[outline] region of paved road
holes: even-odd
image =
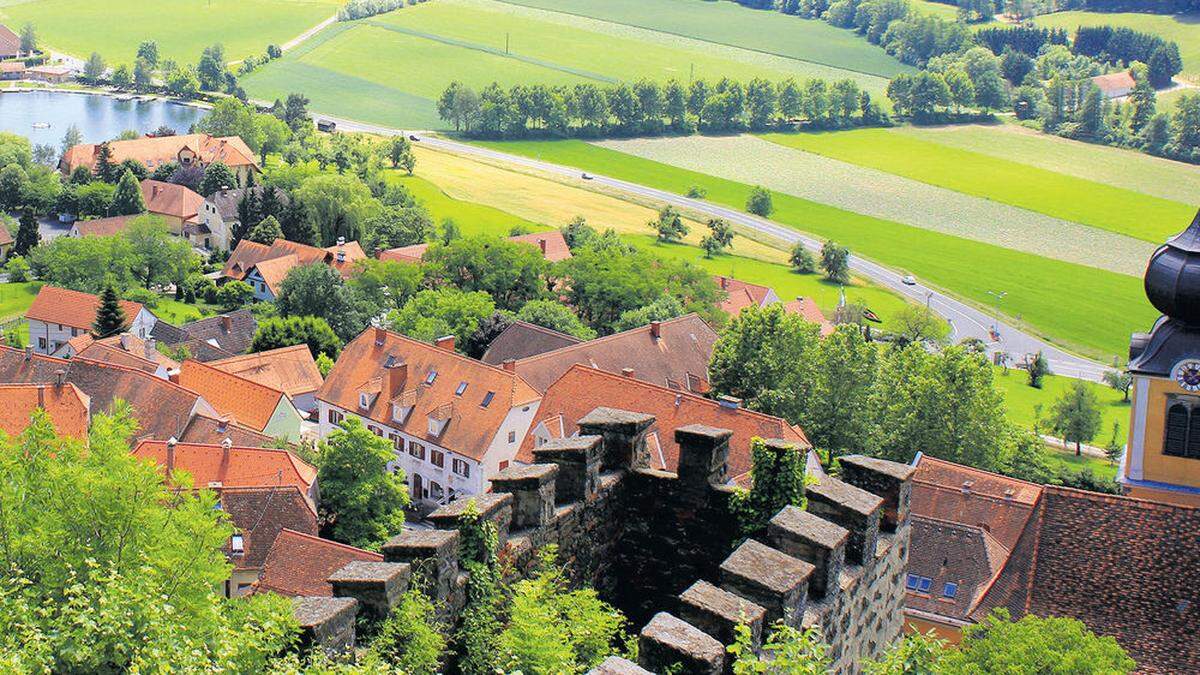
[[[1067,352],[991,316],[968,304],[922,284],[906,285],[896,271],[858,256],[852,256],[851,267],[854,272],[919,303],[925,303],[950,324],[954,341],[973,337],[983,340],[993,352],[1005,351],[1018,361],[1025,355],[1042,351],[1056,374],[1097,381],[1109,367]],[[772,236],[789,243],[800,241],[815,252],[820,250],[821,241],[763,218],[705,201],[597,174],[590,174],[592,183],[727,220]],[[586,167],[570,167],[427,135],[420,135],[422,145],[506,163],[577,179]],[[322,115],[318,117],[337,122],[339,130],[391,135],[409,133],[399,130]],[[998,341],[992,339],[993,330],[1000,336]]]

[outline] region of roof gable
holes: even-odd
[[[181,366],[178,378],[179,384],[200,394],[219,412],[258,431],[264,431],[280,402],[286,396],[283,392],[212,367],[194,360],[187,360]]]
[[[355,560],[373,562],[383,561],[382,555],[311,535],[285,529],[278,534],[266,558],[258,585],[258,589],[271,591],[287,596],[332,597],[332,586],[326,581],[333,573]]]
[[[204,198],[183,185],[149,179],[143,179],[140,184],[142,193],[148,212],[187,220],[196,216],[204,202]]]
[[[200,488],[212,486],[229,487],[265,487],[294,486],[306,495],[317,478],[317,470],[285,449],[232,446],[228,448],[214,444],[180,443],[175,444],[173,455],[173,471],[185,471],[193,477],[192,487]],[[164,469],[168,463],[168,441],[144,440],[135,447],[132,454],[141,459],[152,461]]]
[[[514,321],[499,334],[489,345],[481,360],[487,364],[498,365],[509,359],[516,360],[533,356],[583,342],[579,338],[523,321]]]
[[[258,569],[262,567],[278,535],[285,529],[312,536],[317,534],[317,514],[303,494],[294,486],[278,487],[225,487],[219,490],[221,509],[228,514],[237,534],[241,535],[243,548],[241,555],[235,554],[227,543],[225,549],[236,569]]]
[[[209,366],[284,392],[292,397],[317,391],[321,387],[323,380],[307,345],[300,345],[281,348],[208,362]]]
[[[12,437],[19,435],[29,426],[31,414],[40,408],[46,412],[53,427],[59,434],[82,440],[87,440],[90,417],[90,398],[74,385],[68,382],[61,386],[50,384],[0,384],[0,430]]]

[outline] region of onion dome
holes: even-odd
[[[1144,278],[1145,292],[1151,303],[1166,316],[1191,326],[1200,326],[1200,211],[1188,228],[1157,249],[1151,257]]]

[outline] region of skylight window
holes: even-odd
[[[462,396],[469,384],[465,381],[460,382],[455,391],[455,395]]]
[[[958,588],[957,584],[948,582],[944,584],[943,591],[943,595],[945,598],[952,599],[956,597]]]
[[[242,534],[234,534],[231,538],[231,551],[235,556],[244,553],[244,538]]]
[[[427,376],[424,381],[426,385],[432,385],[436,379],[438,375],[437,370],[431,370]]]
[[[906,588],[910,591],[922,593],[927,593],[931,586],[932,582],[931,578],[909,573],[906,578]],[[952,584],[946,584],[947,587],[954,586],[956,592],[956,585]]]
[[[488,407],[494,398],[495,392],[487,391],[480,405],[484,408]]]
[[[927,593],[931,587],[932,579],[925,577],[921,577],[918,586],[918,592]]]

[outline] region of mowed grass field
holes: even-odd
[[[35,24],[41,44],[85,59],[96,50],[111,64],[133,63],[138,44],[145,40],[157,40],[161,57],[194,64],[204,48],[216,43],[224,44],[228,59],[235,60],[264,52],[269,43],[283,44],[336,13],[342,0],[29,0],[0,5],[0,20],[16,30],[27,22]]]
[[[776,81],[788,78],[853,79],[878,97],[886,86],[887,75],[841,68],[755,48],[750,28],[733,37],[751,46],[745,48],[701,40],[690,36],[490,0],[437,0],[355,22],[338,23],[281,58],[244,78],[242,84],[253,98],[271,100],[301,90],[312,100],[312,108],[323,113],[397,127],[437,129],[447,126],[437,115],[435,101],[452,81],[460,81],[478,90],[494,82],[504,86],[538,83],[564,87],[586,82],[601,84],[644,78],[657,80],[732,77],[743,80],[759,76]],[[805,32],[811,22],[791,20],[779,25],[773,12],[740,13],[747,26],[757,22],[793,31],[797,44],[812,44],[817,37]],[[899,71],[903,66],[877,48],[857,40],[854,49],[880,73]],[[699,16],[717,27],[724,3],[713,3],[685,11],[673,0],[652,0],[668,3],[685,16]],[[850,45],[839,42],[838,53]],[[841,40],[843,31],[830,30]]]
[[[1187,225],[1200,203],[1200,193],[1194,194],[1187,204],[1018,162],[915,137],[894,129],[860,129],[850,131],[809,134],[767,134],[763,138],[785,146],[906,177],[911,179],[1155,243],[1160,243]]]
[[[1032,428],[1039,416],[1043,419],[1049,416],[1055,401],[1071,387],[1076,380],[1065,376],[1053,375],[1045,377],[1041,390],[1028,386],[1028,375],[1024,370],[1010,369],[1005,375],[1002,368],[996,366],[994,381],[998,389],[1004,393],[1008,416],[1011,421],[1026,428]],[[1114,423],[1118,428],[1118,439],[1126,439],[1130,412],[1130,403],[1124,402],[1122,393],[1100,383],[1086,382],[1088,386],[1096,395],[1102,415],[1100,432],[1090,444],[1102,447],[1111,437]],[[1044,433],[1050,433],[1043,424]]]
[[[993,305],[988,291],[1006,291],[1003,312],[1041,337],[1105,361],[1126,352],[1130,332],[1147,329],[1158,315],[1144,298],[1140,279],[1028,254],[856,213],[776,192],[774,220],[802,231],[846,244],[855,252],[898,269],[912,272],[926,281],[983,306]],[[577,141],[486,143],[490,147],[564,164],[682,194],[693,184],[707,189],[709,200],[741,210],[752,186],[647,160]]]
[[[1037,25],[1045,27],[1063,28],[1073,35],[1075,29],[1080,26],[1091,26],[1108,25],[1130,28],[1137,31],[1154,34],[1177,43],[1184,63],[1183,76],[1193,80],[1200,77],[1200,12],[1177,14],[1115,13],[1068,11],[1037,16],[1034,21]]]

